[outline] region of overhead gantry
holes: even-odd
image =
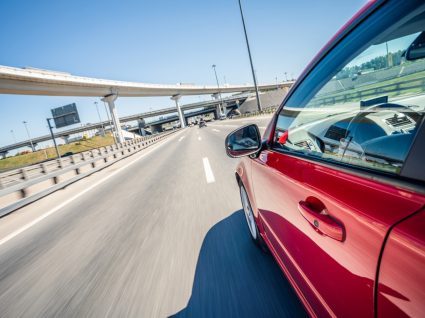
[[[244,92],[250,92],[255,90],[254,85],[229,85],[225,87],[219,87],[210,85],[202,86],[185,84],[177,85],[152,84],[102,79],[92,78],[72,75],[68,73],[30,68],[20,68],[0,66],[0,94],[40,95],[51,96],[74,96],[101,97],[104,101],[108,103],[111,116],[113,120],[118,142],[123,141],[121,129],[115,105],[116,97],[136,97],[159,96],[170,96],[175,101],[182,127],[185,125],[183,116],[178,102],[180,97],[186,95],[195,95]],[[289,87],[294,83],[292,81],[278,84],[267,84],[257,86],[261,90],[266,90]]]

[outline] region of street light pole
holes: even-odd
[[[108,122],[110,126],[112,135],[114,139],[114,143],[117,144],[116,138],[113,130],[113,125],[109,116],[109,113],[105,102],[102,103],[104,103],[105,111],[107,116]]]
[[[33,152],[35,152],[35,148],[32,141],[27,125],[27,122],[25,121],[23,121],[23,123],[25,127],[28,137],[31,147]]]
[[[386,42],[386,48],[387,62],[387,66],[389,69],[390,65],[390,60],[389,55],[388,42]]]
[[[242,7],[241,2],[242,1],[238,0],[240,11],[242,21],[244,32],[247,48],[250,62],[253,79],[256,93],[256,96],[258,109],[261,113],[262,110],[261,103],[259,96],[258,88],[252,60],[250,48],[247,34],[246,29],[244,17]]]
[[[222,107],[224,108],[222,97],[219,84],[218,78],[216,70],[216,65],[214,64],[213,63],[212,67],[214,70],[216,81],[218,89],[219,96],[220,98],[220,102],[221,106],[220,107],[220,111],[222,111],[224,115],[225,113],[224,109],[222,109]]]
[[[11,132],[15,145],[16,143],[16,139],[13,128],[12,130],[9,131]]]

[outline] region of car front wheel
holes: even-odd
[[[267,251],[267,249],[265,243],[260,235],[258,228],[256,224],[255,217],[246,191],[243,185],[240,182],[239,186],[240,188],[240,194],[244,213],[247,223],[251,237],[255,243],[265,251]]]

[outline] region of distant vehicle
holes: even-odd
[[[219,117],[220,120],[224,120],[228,118],[227,117],[225,114],[221,114]]]
[[[74,153],[72,152],[67,152],[63,154],[62,157],[72,156]]]
[[[313,317],[425,317],[425,94],[423,83],[425,64],[425,2],[421,0],[370,1],[350,20],[315,57],[288,93],[261,137],[258,126],[252,124],[239,128],[227,136],[225,144],[227,154],[231,157],[244,157],[236,168],[235,175],[250,236],[257,245],[269,249],[309,313]],[[343,73],[348,74],[354,70],[369,69],[372,62],[381,68],[373,72],[359,72],[356,81],[337,75]],[[403,64],[395,57],[403,53],[407,62]],[[292,48],[301,51],[302,47]]]
[[[199,122],[199,128],[206,127],[207,127],[207,124],[206,123],[202,118]]]

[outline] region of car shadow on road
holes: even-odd
[[[213,226],[208,232],[203,242],[197,264],[191,298],[186,307],[171,317],[302,317],[307,316],[305,311],[292,288],[272,256],[263,252],[254,245],[249,236],[249,232],[242,209]]]

